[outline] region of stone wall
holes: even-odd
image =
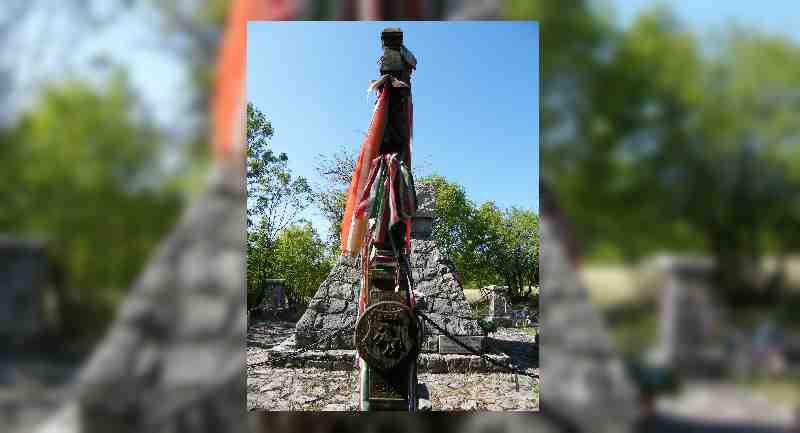
[[[357,294],[360,289],[361,274],[359,259],[341,255],[333,268],[311,300],[307,309],[296,326],[296,340],[298,345],[306,345],[312,343],[328,332],[347,326],[353,328],[358,315]],[[353,331],[349,331],[319,347],[321,348],[353,348]]]
[[[244,357],[246,305],[244,244],[245,198],[239,167],[219,167],[212,177],[208,189],[183,216],[178,226],[162,244],[132,289],[110,331],[81,374],[77,389],[77,427],[56,430],[88,433],[161,431],[204,432],[231,431],[243,431],[246,427]]]
[[[443,255],[433,240],[413,239],[412,244],[411,267],[417,293],[418,309],[439,325],[450,333],[457,336],[479,336],[484,334],[478,323],[472,316],[472,311],[466,300],[462,287],[453,271],[454,267],[453,263]],[[423,350],[434,351],[438,350],[438,337],[441,333],[425,322],[425,340],[423,344]]]

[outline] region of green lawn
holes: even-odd
[[[480,300],[481,296],[482,296],[481,291],[478,289],[464,289],[464,293],[467,301],[469,303],[473,303],[479,300]]]
[[[657,294],[654,289],[658,286],[658,277],[654,273],[643,271],[635,265],[617,264],[589,264],[582,267],[580,275],[590,294],[593,303],[600,308],[610,307],[627,303],[636,303],[655,300]],[[787,286],[800,293],[800,256],[790,256],[787,262]],[[763,261],[763,269],[769,271],[775,268],[775,259],[766,257]]]
[[[604,313],[611,337],[620,353],[627,357],[640,358],[647,350],[658,342],[658,281],[638,270],[635,266],[619,265],[587,265],[581,270],[581,277],[589,293],[593,304]],[[800,408],[800,371],[778,377],[765,377],[749,379],[734,379],[738,384],[764,396],[775,403]],[[765,317],[773,318],[793,333],[800,331],[800,319],[798,319],[796,302],[788,302],[783,305],[777,305],[771,309],[760,308],[737,311],[731,318],[737,326],[751,328]],[[787,285],[800,294],[800,255],[790,258],[787,268]],[[774,266],[774,260],[767,259],[763,262],[766,270]]]
[[[781,377],[763,378],[759,378],[739,381],[739,384],[751,389],[755,392],[765,396],[768,399],[776,404],[783,404],[795,407],[800,407],[800,373],[793,373]]]

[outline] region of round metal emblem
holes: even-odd
[[[418,350],[417,333],[417,323],[410,309],[400,302],[386,301],[369,306],[356,324],[354,333],[355,345],[361,358],[365,360],[368,365],[383,371],[390,370],[411,356],[415,356]]]

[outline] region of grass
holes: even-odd
[[[640,270],[637,266],[625,264],[587,264],[582,267],[580,274],[582,280],[590,294],[592,302],[600,308],[612,307],[620,304],[635,303],[653,300],[657,294],[653,289],[658,285],[657,276]],[[786,277],[786,286],[793,288],[800,295],[800,255],[794,255],[787,258]],[[762,265],[764,270],[769,271],[775,268],[775,258],[764,258]]]
[[[603,312],[607,320],[611,337],[619,351],[626,357],[641,358],[645,351],[658,342],[658,314],[657,307],[659,282],[630,265],[587,265],[581,271],[581,277],[590,295],[592,303]],[[793,256],[788,260],[786,285],[798,296],[773,307],[756,307],[737,310],[730,318],[736,327],[751,329],[766,317],[775,320],[788,332],[800,332],[800,317],[796,313],[800,300],[800,256]],[[773,403],[793,407],[800,407],[800,372],[793,372],[779,377],[760,377],[745,379],[729,379],[741,386],[763,396]],[[768,258],[764,262],[765,270],[774,267],[774,260]]]
[[[469,304],[476,302],[481,299],[482,295],[481,291],[478,289],[464,289],[465,298]]]
[[[739,384],[754,391],[754,392],[762,395],[775,404],[779,404],[788,405],[792,407],[800,407],[800,373],[795,372],[790,374],[779,377],[768,377],[738,380]]]
[[[589,292],[592,302],[601,308],[632,302],[636,300],[641,294],[641,291],[637,283],[638,277],[635,268],[625,265],[588,265],[581,269],[580,275]]]
[[[485,319],[489,312],[489,307],[488,303],[482,303],[478,304],[471,304],[472,313],[472,317],[476,319]]]
[[[658,342],[658,319],[652,308],[647,305],[634,305],[628,304],[620,308],[608,311],[606,315],[612,340],[617,348],[624,356],[638,358],[644,355],[646,351]]]

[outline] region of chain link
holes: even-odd
[[[422,312],[417,311],[416,314],[429,323],[444,335],[466,350],[473,354],[478,356],[488,362],[504,369],[512,373],[533,378],[539,378],[538,374],[529,373],[526,371],[513,367],[505,365],[489,357],[485,354],[480,353],[462,342],[439,325]]]
[[[465,344],[420,311],[415,311],[418,316],[429,323],[441,333],[472,354],[477,356],[492,364],[515,374],[533,378],[539,378],[539,374],[534,374],[517,368],[506,365],[495,360],[486,355],[477,351]],[[248,368],[260,367],[265,365],[274,366],[280,362],[285,362],[295,358],[304,353],[315,348],[337,336],[345,331],[352,330],[352,327],[347,326],[335,330],[309,344],[302,347],[292,352],[279,357],[272,358],[265,361],[247,365]]]

